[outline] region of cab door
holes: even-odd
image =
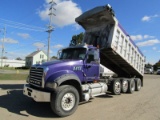
[[[85,65],[84,69],[85,73],[85,79],[87,82],[91,82],[95,80],[99,80],[99,71],[100,73],[99,68],[100,63],[99,56],[99,50],[95,48],[96,49],[91,49],[89,50],[85,61]]]

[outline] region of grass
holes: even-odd
[[[4,68],[0,68],[0,70],[11,70],[18,71],[16,70],[23,71],[29,71],[29,69],[16,69],[13,67],[2,67]]]
[[[3,74],[0,73],[0,80],[26,80],[26,79],[28,76],[28,74],[5,74],[1,73]]]

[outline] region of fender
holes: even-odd
[[[65,74],[61,76],[56,79],[55,78],[55,82],[59,85],[58,86],[62,83],[69,80],[75,80],[76,81],[81,85],[80,79],[74,74]]]
[[[80,101],[84,100],[83,99],[82,93],[81,82],[79,78],[73,71],[63,70],[64,71],[60,71],[53,74],[47,79],[45,83],[46,83],[46,85],[45,85],[47,89],[55,91],[58,86],[59,86],[64,82],[70,81],[71,79],[71,84],[75,86],[75,87],[78,91],[80,96]],[[51,87],[47,87],[47,84],[50,86]]]
[[[61,70],[63,71],[59,71],[49,76],[49,77],[46,81],[45,83],[49,83],[47,82],[52,83],[54,83],[52,82],[57,83],[58,86],[62,83],[69,80],[73,80],[77,81],[81,86],[81,82],[78,76],[72,71],[66,70]]]

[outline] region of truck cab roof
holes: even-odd
[[[92,45],[78,45],[76,46],[70,46],[62,49],[62,50],[65,49],[80,48],[93,49],[95,49],[97,48]]]

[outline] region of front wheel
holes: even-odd
[[[64,86],[59,86],[61,87],[57,88],[56,92],[52,94],[51,99],[51,107],[54,113],[61,117],[69,116],[69,115],[73,114],[76,110],[78,106],[79,102],[79,96],[78,92],[73,86],[67,85],[62,85]]]

